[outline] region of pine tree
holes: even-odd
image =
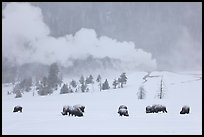
[[[98,75],[96,80],[97,82],[101,82],[101,77],[102,76]]]
[[[83,74],[80,78],[79,82],[81,83],[79,84],[85,84],[85,80]]]
[[[110,89],[109,82],[108,84],[107,78],[104,83],[102,85],[102,90]]]
[[[50,94],[52,94],[52,90],[49,86],[45,85],[47,86],[40,85],[37,92],[38,92],[38,94],[42,96]]]
[[[127,80],[127,77],[125,72],[123,72],[120,76],[120,78],[118,78],[118,82],[120,83],[120,87],[123,88],[123,84],[126,84]]]
[[[43,96],[44,95],[52,94],[53,93],[53,89],[50,87],[48,82],[48,78],[44,76],[42,80],[36,89],[37,89],[37,92],[38,94]]]
[[[69,93],[69,90],[67,84],[64,84],[61,89],[60,92],[60,94],[64,94]]]
[[[21,98],[22,96],[22,94],[20,90],[17,90],[15,94],[16,94],[15,98]]]
[[[115,79],[114,78],[113,84],[112,84],[114,89],[116,89],[117,84],[118,86],[118,81]]]
[[[123,88],[123,84],[121,78],[118,78],[117,82],[118,80],[118,88]]]
[[[83,84],[81,84],[81,90],[82,92],[86,92],[87,86],[85,83]]]
[[[78,87],[77,86],[77,84],[75,80],[72,80],[70,83],[70,85],[74,88]]]
[[[93,84],[94,83],[93,78],[93,76],[91,74],[88,78],[87,76],[85,83],[86,81],[86,84]]]

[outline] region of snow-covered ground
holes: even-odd
[[[100,135],[111,135],[115,134],[126,135],[134,134],[139,135],[139,134],[146,135],[187,134],[202,134],[202,72],[180,73],[176,73],[164,71],[156,71],[151,73],[146,77],[146,81],[142,78],[149,73],[143,72],[138,72],[130,74],[127,73],[128,81],[124,88],[112,89],[112,82],[114,77],[110,77],[109,82],[111,89],[99,92],[96,84],[93,86],[91,92],[87,93],[81,93],[59,94],[59,90],[54,94],[47,96],[37,96],[39,95],[32,96],[32,93],[24,93],[22,98],[14,98],[14,95],[7,95],[7,91],[11,90],[12,86],[3,85],[2,94],[2,134],[6,135],[11,134],[15,135],[19,134],[38,135],[59,135],[74,134],[93,135],[91,134]],[[85,106],[85,112],[83,117],[65,116],[61,116],[62,107],[65,105],[74,105],[76,104],[81,104]],[[168,113],[145,113],[145,107],[154,104],[161,104],[166,106]],[[120,117],[117,112],[118,107],[123,104],[128,107],[129,117]],[[161,78],[163,78],[165,95],[163,99],[158,99],[156,96],[159,90]],[[143,85],[146,92],[146,99],[139,100],[137,97],[138,88]],[[190,114],[181,115],[179,113],[183,105],[190,105]],[[24,108],[22,113],[12,113],[13,109],[15,105],[20,105]]]

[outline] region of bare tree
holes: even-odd
[[[139,89],[138,93],[137,91],[138,99],[144,99],[146,95],[145,93],[147,92],[144,90],[144,86],[140,86]]]
[[[159,99],[163,99],[165,94],[164,87],[163,77],[162,76],[160,83],[159,91],[158,95],[157,95]]]

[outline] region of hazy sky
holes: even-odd
[[[107,45],[107,42],[122,46],[129,45],[127,49],[127,53],[136,54],[131,52],[130,52],[133,45],[136,49],[140,49],[139,54],[143,56],[134,55],[130,56],[138,61],[138,57],[141,57],[141,60],[146,59],[153,67],[157,62],[157,69],[174,70],[182,70],[186,69],[188,70],[201,69],[202,65],[202,3],[189,3],[155,3],[142,3],[136,2],[132,3],[126,2],[114,3],[110,2],[106,3],[96,3],[86,2],[84,3],[80,2],[76,3],[70,2],[64,3],[30,3],[35,7],[39,7],[40,10],[36,9],[32,9],[37,14],[32,17],[40,18],[41,21],[30,21],[29,23],[40,27],[35,29],[35,33],[25,33],[25,35],[30,35],[30,37],[26,37],[28,42],[38,39],[49,35],[49,39],[53,40],[57,45],[60,40],[71,33],[75,39],[77,31],[82,37],[86,31],[91,38],[103,46],[103,40]],[[5,12],[4,11],[5,21],[6,22],[12,21],[19,17],[13,18],[12,7]],[[2,28],[7,32],[2,34],[12,33],[17,32]],[[122,48],[120,50],[116,51],[117,57],[121,55],[120,53]],[[40,49],[31,46],[33,49],[31,53],[37,49]],[[128,54],[121,54],[124,56],[128,56]],[[105,41],[102,37],[108,38]],[[94,43],[87,43],[88,46]],[[13,21],[11,26],[15,26]],[[42,44],[42,41],[38,42],[38,44]],[[37,32],[40,28],[42,31]],[[99,55],[98,51],[95,55]],[[2,6],[5,7],[5,2]],[[92,53],[92,51],[86,51]],[[110,52],[112,55],[114,52]]]

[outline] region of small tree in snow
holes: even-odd
[[[74,88],[78,87],[77,86],[77,84],[75,80],[72,80],[70,83],[70,85]]]
[[[53,93],[53,89],[49,86],[48,79],[48,78],[44,76],[42,80],[39,84],[37,88],[35,89],[37,89],[37,93],[42,96],[46,95],[51,94]]]
[[[120,76],[120,78],[118,78],[119,87],[123,88],[123,84],[126,84],[127,80],[127,77],[125,72],[123,72]]]
[[[69,93],[69,90],[67,84],[64,84],[61,89],[60,92],[60,94],[64,94]]]
[[[22,96],[22,94],[20,90],[18,90],[14,93],[16,94],[15,98],[21,98]]]
[[[83,92],[87,92],[87,86],[84,82],[84,84],[81,84],[81,91]]]
[[[86,82],[85,80],[86,84],[93,84],[94,83],[93,78],[93,76],[91,74],[87,79],[86,77]]]
[[[85,80],[83,74],[80,78],[79,82],[81,83],[79,84],[83,84],[81,85],[85,84]]]
[[[164,84],[163,79],[162,77],[160,83],[159,91],[158,95],[157,95],[159,99],[163,99],[165,94],[164,88]]]
[[[104,83],[102,85],[102,90],[110,89],[109,82],[108,84],[107,78]]]
[[[145,91],[143,86],[140,86],[139,89],[138,93],[137,91],[138,99],[144,99],[145,97],[145,92],[147,91]]]
[[[101,81],[101,77],[102,76],[98,75],[96,80],[99,84],[99,88],[101,92],[102,86]]]
[[[115,79],[114,78],[113,84],[112,84],[114,89],[116,89],[117,85],[118,85],[118,81]]]

